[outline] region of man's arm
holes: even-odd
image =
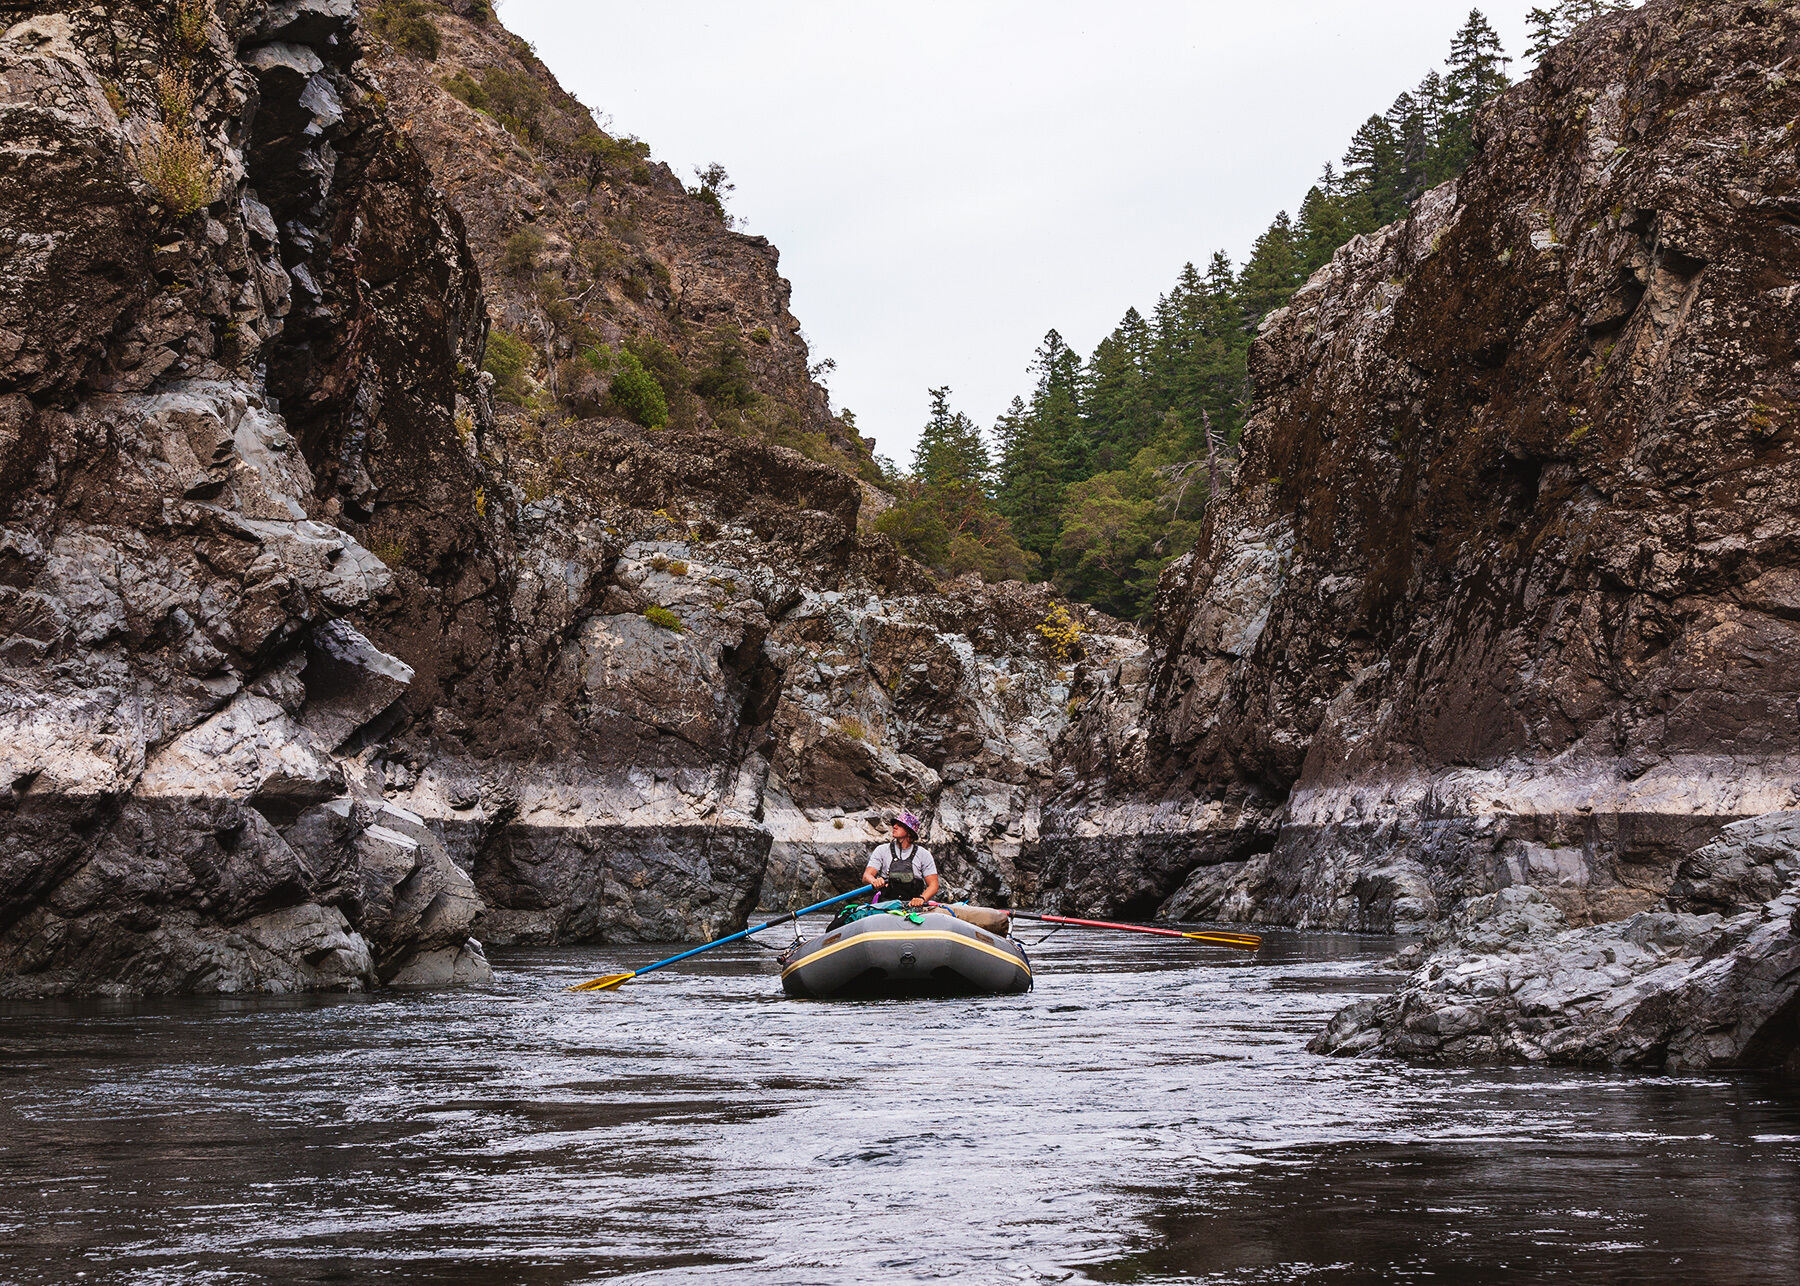
[[[921,897],[913,899],[911,905],[921,906],[935,897],[940,885],[939,876],[934,872],[926,877],[924,889]]]
[[[885,887],[886,881],[879,873],[878,863],[872,860],[863,872],[863,883],[874,886],[878,890]]]

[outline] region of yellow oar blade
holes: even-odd
[[[1195,933],[1187,932],[1182,935],[1191,939],[1253,951],[1259,949],[1262,941],[1260,937],[1255,935],[1226,935]]]
[[[610,990],[637,976],[636,972],[626,972],[603,976],[565,988],[571,992]]]

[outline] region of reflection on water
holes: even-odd
[[[1259,957],[1069,929],[1034,952],[1038,989],[1017,998],[834,1005],[783,1000],[767,954],[736,946],[608,993],[565,995],[559,985],[663,954],[653,947],[502,953],[493,991],[347,997],[0,1008],[0,1281],[260,1281],[630,1282],[1083,1281],[1493,1280],[1790,1281],[1800,1233],[1800,1097],[1756,1078],[1437,1070],[1311,1057],[1303,1043],[1350,994],[1385,988],[1383,940],[1274,934]]]

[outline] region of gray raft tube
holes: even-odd
[[[918,924],[898,915],[869,915],[803,944],[782,959],[782,985],[787,996],[799,998],[865,998],[1026,993],[1032,987],[1029,959],[1020,945],[946,912],[927,912]]]

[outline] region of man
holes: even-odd
[[[864,875],[864,883],[872,885],[888,899],[906,900],[912,907],[923,907],[939,890],[939,876],[931,852],[916,842],[920,820],[909,812],[904,812],[892,819],[891,840],[873,850]]]

